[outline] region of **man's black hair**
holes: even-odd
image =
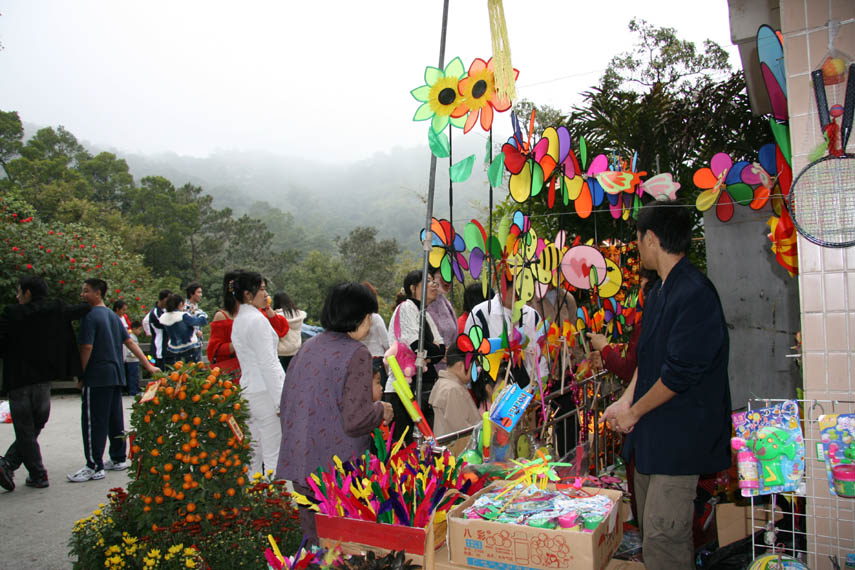
[[[191,282],[185,289],[186,295],[188,299],[193,296],[196,290],[202,287],[202,285],[197,282]]]
[[[464,290],[463,301],[463,311],[467,313],[471,312],[477,305],[486,300],[483,293],[483,288],[481,282],[479,282],[469,284]],[[494,295],[492,288],[488,288],[487,293],[487,298],[492,298]]]
[[[102,300],[106,297],[107,287],[106,281],[98,278],[88,278],[83,282],[91,288],[89,289],[99,290],[101,295]]]
[[[165,289],[164,289],[159,292],[158,299],[160,301],[162,301],[172,294],[171,290]]]
[[[19,277],[18,285],[22,293],[29,291],[31,295],[31,301],[35,301],[42,298],[46,297],[48,293],[48,286],[44,279],[40,277],[31,275],[28,275]]]
[[[114,312],[118,312],[121,308],[127,305],[127,304],[123,299],[119,299],[113,302],[112,308]]]
[[[687,207],[677,200],[672,201],[656,201],[648,203],[640,210],[636,223],[637,231],[643,236],[648,231],[652,231],[657,237],[663,250],[668,253],[675,254],[687,254],[691,243],[692,217]]]
[[[139,328],[142,327],[142,324],[140,320],[132,320],[131,323],[130,328],[133,329]]]
[[[376,299],[369,289],[360,283],[346,282],[335,286],[329,291],[324,303],[321,316],[321,324],[326,329],[337,332],[351,332],[357,329],[366,316],[378,311],[378,304]]]

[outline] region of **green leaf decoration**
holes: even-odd
[[[491,159],[491,139],[487,138],[485,145],[484,164],[489,164]]]
[[[772,132],[776,142],[780,148],[785,159],[789,165],[792,165],[790,139],[788,126],[777,122],[774,118],[770,117],[770,124]]]
[[[428,128],[428,140],[431,151],[436,158],[445,158],[450,156],[450,144],[448,138],[441,133],[437,133],[433,128]]]
[[[473,154],[453,165],[449,169],[449,175],[452,182],[461,183],[469,179],[475,160],[475,155]]]
[[[511,217],[509,213],[506,213],[500,221],[498,226],[497,233],[498,240],[501,248],[504,248],[506,243],[510,228],[511,222]]]
[[[501,186],[503,180],[504,168],[504,161],[505,157],[504,153],[501,153],[496,156],[490,165],[487,174],[490,185],[495,188]]]
[[[542,168],[539,163],[532,161],[531,174],[531,197],[538,196],[544,187],[544,173]]]
[[[587,153],[586,142],[583,136],[580,136],[580,149],[581,167],[584,168],[587,166]]]

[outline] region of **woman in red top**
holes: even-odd
[[[224,372],[228,372],[234,375],[234,381],[239,384],[240,374],[239,363],[231,341],[232,326],[239,307],[233,291],[233,283],[239,271],[230,271],[224,275],[223,290],[223,303],[224,309],[218,309],[210,323],[210,336],[207,348],[207,356],[212,367],[218,367]],[[283,316],[276,313],[268,306],[263,312],[280,339],[288,333],[289,327],[287,319]]]

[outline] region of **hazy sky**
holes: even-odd
[[[216,150],[261,150],[320,159],[327,162],[350,161],[426,142],[428,123],[410,121],[419,104],[408,92],[423,83],[424,66],[438,64],[442,0],[297,1],[95,0],[6,0],[0,8],[0,110],[17,110],[24,121],[44,125],[63,125],[80,139],[123,152],[172,152],[203,157]],[[578,93],[596,84],[610,57],[632,46],[626,23],[636,15],[656,25],[675,27],[680,37],[700,43],[709,37],[727,49],[738,65],[737,49],[730,45],[727,0],[705,0],[688,4],[685,0],[504,0],[513,64],[519,71],[518,96],[565,110],[580,99]],[[486,0],[451,0],[445,62],[459,55],[467,67],[475,57],[490,58],[491,48]],[[496,116],[496,137],[506,137],[509,131],[508,113]],[[468,137],[485,136],[478,126]]]

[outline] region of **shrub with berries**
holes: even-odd
[[[127,493],[114,493],[108,505],[76,524],[70,544],[72,557],[78,558],[76,567],[167,568],[189,563],[211,568],[258,568],[264,565],[263,551],[269,534],[287,551],[296,551],[302,537],[297,512],[283,481],[272,480],[269,476],[248,473],[250,453],[246,401],[241,397],[240,388],[217,368],[209,369],[204,363],[178,363],[173,370],[157,375],[148,389],[138,396],[131,416],[132,434],[130,438],[132,465]],[[140,545],[131,556],[125,556],[114,547],[128,536]],[[179,544],[194,551],[167,559],[164,554]],[[160,553],[160,558],[148,555],[153,549]]]

